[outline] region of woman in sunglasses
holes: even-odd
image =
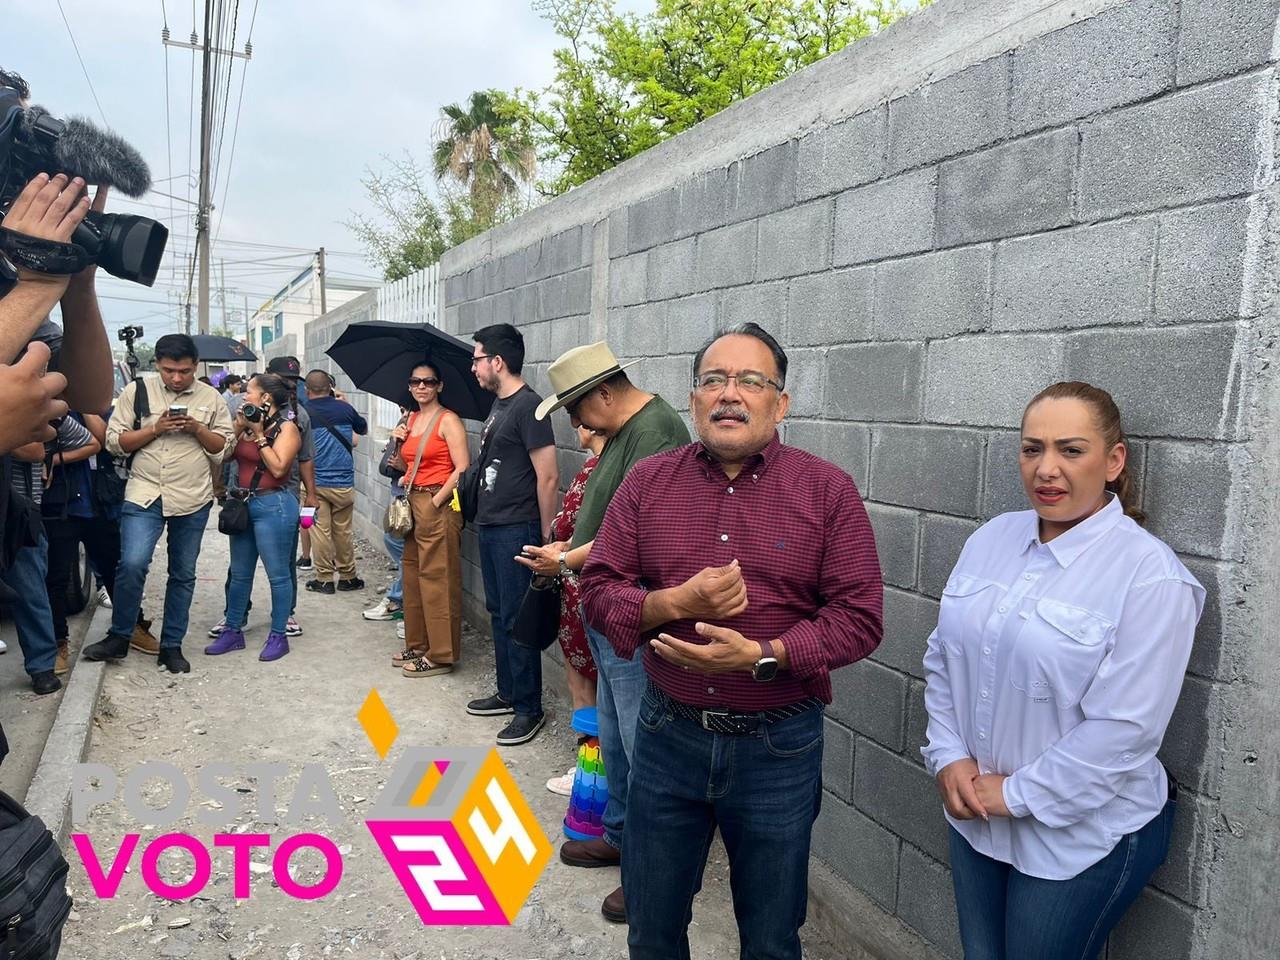
[[[462,609],[461,586],[461,515],[452,508],[452,495],[459,479],[470,463],[466,434],[460,418],[440,403],[443,384],[437,370],[427,362],[414,367],[407,386],[419,409],[392,433],[401,443],[399,456],[406,469],[403,483],[413,515],[413,530],[405,540],[402,567],[405,648],[391,659],[405,677],[425,677],[451,672],[460,655]]]

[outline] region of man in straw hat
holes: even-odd
[[[636,361],[621,365],[604,341],[568,350],[549,367],[548,376],[556,393],[537,408],[538,419],[546,418],[557,408],[565,407],[575,428],[582,424],[608,440],[587,483],[571,542],[526,547],[525,566],[549,576],[584,567],[611,498],[634,464],[647,456],[687,444],[691,438],[683,421],[665,399],[634,387],[624,369]],[[619,658],[606,636],[586,623],[588,639],[598,671],[597,718],[610,795],[604,816],[604,839],[566,841],[561,849],[561,861],[573,866],[594,867],[619,864],[628,793],[629,770],[637,716],[645,682],[642,660]],[[626,920],[621,886],[605,898],[601,912],[613,922]]]

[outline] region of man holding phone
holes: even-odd
[[[107,429],[107,447],[113,454],[129,458],[130,470],[121,520],[121,557],[116,578],[112,625],[106,637],[83,651],[88,660],[121,660],[127,655],[150,563],[161,533],[168,527],[168,576],[158,662],[173,674],[191,670],[181,651],[194,589],[196,565],[213,497],[211,465],[220,463],[233,440],[233,429],[226,402],[216,389],[196,380],[198,353],[192,338],[181,333],[160,337],[155,346],[155,364],[160,377],[139,378],[120,394]]]

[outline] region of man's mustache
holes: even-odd
[[[712,422],[717,422],[723,420],[734,420],[746,424],[750,422],[750,416],[749,412],[742,408],[728,405],[722,405],[715,408],[712,412],[710,418]]]

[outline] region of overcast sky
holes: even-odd
[[[218,239],[212,261],[225,260],[230,307],[240,309],[247,294],[253,309],[308,259],[306,252],[244,246],[244,242],[308,249],[326,246],[332,276],[374,276],[356,240],[341,222],[366,204],[359,182],[366,167],[407,149],[424,160],[439,107],[484,87],[541,89],[551,78],[556,37],[525,0],[360,0],[240,0],[236,47],[241,50],[252,19],[253,60],[235,62],[213,221]],[[195,200],[194,177],[198,167],[199,57],[186,50],[163,47],[160,35],[166,16],[173,39],[187,40],[197,15],[203,33],[203,5],[175,0],[4,0],[0,23],[0,64],[27,77],[34,101],[58,116],[79,115],[107,124],[138,148],[149,162],[157,190]],[[152,290],[100,275],[99,292],[109,329],[141,322],[149,340],[177,329],[176,291],[186,289],[186,260],[193,243],[191,206],[153,193],[143,199],[153,207],[114,201],[109,209],[142,213],[165,221],[172,230],[164,267]],[[627,0],[622,9],[650,9],[653,0]],[[236,122],[242,75],[245,91]],[[215,300],[210,322],[221,320]],[[85,61],[82,70],[71,36]]]

